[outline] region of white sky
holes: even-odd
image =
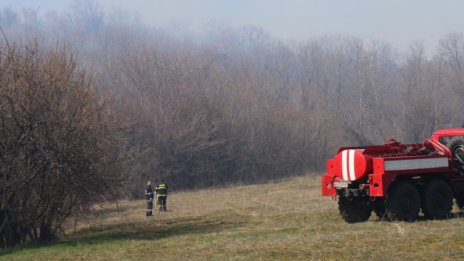
[[[462,13],[464,9],[464,1],[460,0],[312,0],[129,0],[95,0],[107,10],[117,7],[137,12],[146,23],[159,26],[175,22],[187,25],[192,29],[198,29],[211,22],[221,22],[232,26],[253,25],[260,27],[274,36],[283,40],[304,40],[315,36],[340,34],[357,36],[367,40],[382,40],[388,42],[401,49],[405,49],[412,42],[418,40],[424,40],[426,48],[433,48],[443,36],[450,32],[464,32],[464,19]],[[9,6],[14,8],[31,7],[38,8],[43,13],[53,10],[61,11],[67,10],[75,0],[0,0],[0,7]]]

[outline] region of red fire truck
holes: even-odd
[[[444,129],[434,132],[430,139],[426,139],[423,143],[409,144],[403,144],[393,139],[387,140],[384,145],[380,145],[360,147],[344,147],[340,148],[334,158],[327,160],[327,172],[322,178],[322,195],[338,198],[338,208],[343,219],[349,223],[362,222],[368,220],[373,212],[381,218],[404,221],[414,221],[419,217],[421,210],[425,218],[432,219],[442,219],[450,216],[454,198],[459,208],[464,208],[464,127],[454,129]]]

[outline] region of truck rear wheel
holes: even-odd
[[[346,197],[339,197],[338,206],[339,204],[339,210],[342,217],[347,223],[354,223],[363,222],[368,220],[371,214],[371,210],[367,200],[362,198],[356,197],[349,199]]]
[[[413,222],[417,219],[421,204],[420,195],[416,187],[409,182],[403,181],[393,186],[387,196],[386,205],[386,214],[388,218],[392,220],[407,221]]]
[[[426,218],[433,219],[443,219],[449,217],[450,213],[452,209],[453,201],[453,194],[451,189],[447,182],[441,179],[437,179],[428,183],[425,187],[422,194],[422,209]]]

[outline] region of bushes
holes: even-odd
[[[41,50],[35,42],[19,46],[2,43],[0,49],[0,247],[7,247],[31,240],[35,241],[53,239],[63,221],[76,207],[85,207],[96,200],[110,197],[121,179],[119,159],[120,155],[119,144],[112,131],[110,118],[106,112],[104,104],[97,96],[83,71],[79,71],[75,58],[64,49],[51,51]]]

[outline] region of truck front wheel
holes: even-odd
[[[347,223],[354,223],[363,222],[368,220],[371,214],[371,208],[369,207],[368,200],[359,197],[355,197],[350,199],[346,197],[339,197],[338,206],[339,204],[339,210],[342,217]]]
[[[420,195],[416,187],[407,181],[403,181],[393,186],[387,196],[386,203],[386,214],[390,220],[408,221],[412,222],[417,219],[421,204]]]
[[[451,189],[447,182],[443,180],[438,179],[430,182],[426,185],[423,191],[422,198],[422,209],[424,213],[425,217],[432,219],[443,219],[449,217],[450,213],[452,209],[453,201],[453,194]]]

